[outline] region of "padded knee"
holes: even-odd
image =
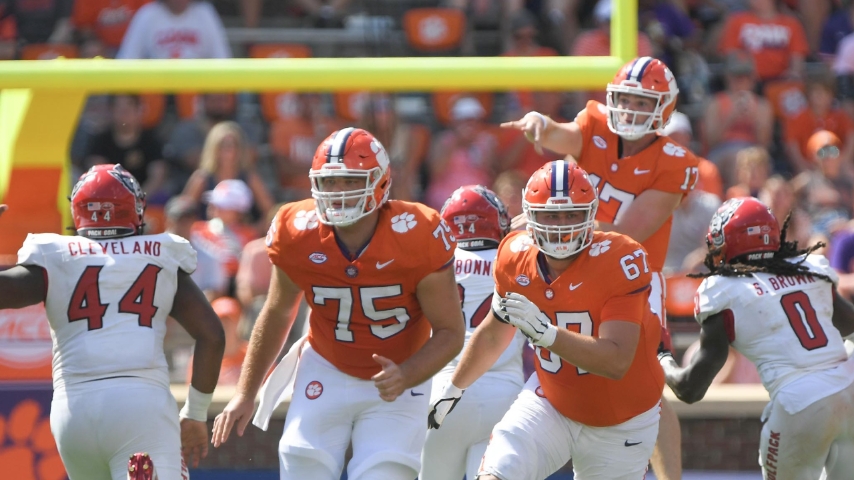
[[[280,454],[281,463],[280,466],[280,476],[281,480],[301,480],[305,479],[330,480],[338,480],[339,476],[334,475],[327,466],[315,459],[301,455],[285,454]]]

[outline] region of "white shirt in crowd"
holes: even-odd
[[[183,13],[176,15],[160,2],[155,1],[140,8],[133,18],[124,37],[116,58],[121,59],[166,59],[231,58],[231,52],[221,20],[212,5],[207,2],[193,1]]]

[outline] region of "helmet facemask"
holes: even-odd
[[[523,200],[523,209],[527,218],[527,229],[534,242],[542,252],[551,257],[559,259],[565,259],[582,251],[593,243],[595,216],[599,200],[594,200],[590,203],[572,205],[567,203],[567,198],[550,198],[546,204],[532,204]],[[543,212],[583,212],[584,216],[580,222],[570,225],[547,225],[537,221],[537,214]]]
[[[631,141],[637,140],[648,134],[661,132],[670,118],[663,118],[663,114],[675,99],[673,95],[643,88],[639,82],[624,81],[621,85],[608,84],[607,91],[608,126],[610,130],[624,139]],[[645,112],[621,107],[619,103],[619,96],[625,94],[648,98],[653,101],[655,106],[652,112]],[[629,123],[620,123],[620,115],[628,115]]]
[[[383,181],[383,171],[378,167],[368,170],[339,169],[337,164],[329,164],[318,170],[311,170],[309,174],[312,196],[315,200],[318,217],[321,223],[341,227],[350,226],[374,211],[387,200],[389,189],[385,189],[384,198],[377,200],[375,196],[379,182]],[[324,191],[324,179],[339,177],[358,178],[364,180],[364,188],[340,191]]]

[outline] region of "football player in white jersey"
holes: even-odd
[[[121,480],[144,477],[132,469],[135,452],[148,452],[161,480],[176,480],[189,478],[182,456],[195,464],[207,454],[207,410],[218,376],[225,342],[223,327],[201,291],[189,277],[196,265],[196,253],[185,239],[169,234],[141,235],[145,198],[135,178],[119,165],[97,165],[81,176],[71,195],[71,212],[78,235],[30,234],[19,251],[17,265],[0,273],[0,309],[19,308],[44,302],[53,338],[53,396],[50,419],[52,432],[70,480]],[[196,341],[192,380],[187,401],[180,413],[169,388],[169,378],[163,343],[169,314],[178,320]]]
[[[466,399],[459,399],[462,392],[451,384],[450,380],[460,359],[459,354],[434,377],[431,400],[432,410],[428,420],[429,428],[422,455],[421,480],[458,480],[464,477],[474,479],[493,427],[504,415],[524,385],[522,358],[522,350],[526,342],[523,333],[517,332],[513,340],[488,372],[467,389]],[[462,186],[450,196],[440,213],[458,240],[455,255],[455,274],[466,324],[466,343],[476,328],[489,312],[495,287],[492,275],[492,267],[499,243],[510,230],[510,218],[505,205],[494,193],[484,186]],[[456,398],[456,415],[443,421],[435,419],[437,402]]]
[[[771,399],[762,416],[763,426],[760,442],[759,461],[765,479],[815,480],[821,477],[824,468],[828,480],[850,479],[854,468],[854,363],[847,357],[842,337],[854,333],[854,306],[836,292],[837,275],[823,256],[809,254],[819,246],[798,250],[796,242],[786,242],[786,222],[781,231],[777,221],[766,206],[754,198],[734,198],[723,204],[712,219],[707,237],[709,249],[705,264],[710,270],[697,292],[694,315],[701,326],[700,349],[687,368],[679,368],[671,355],[663,351],[659,356],[668,384],[682,401],[692,403],[703,398],[715,375],[726,362],[729,344],[755,363]]]

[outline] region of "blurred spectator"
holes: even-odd
[[[190,241],[194,248],[192,230],[195,223],[199,221],[198,204],[188,197],[178,195],[171,198],[164,207],[165,225],[165,231],[182,237]],[[209,300],[221,296],[228,286],[228,279],[224,269],[217,258],[209,250],[197,249],[197,268],[191,275],[194,281],[205,294]]]
[[[663,61],[673,72],[678,72],[676,63],[680,54],[688,47],[694,47],[695,28],[690,17],[671,0],[639,0],[639,29],[647,34],[652,43],[655,57]]]
[[[751,11],[731,14],[727,17],[719,46],[720,53],[727,54],[736,50],[745,50],[753,56],[758,77],[763,83],[783,79],[802,79],[804,72],[804,60],[809,51],[809,47],[803,27],[795,17],[778,12],[775,0],[750,0]]]
[[[485,112],[479,101],[472,97],[460,97],[454,104],[451,111],[452,122],[450,128],[438,134],[432,145],[428,165],[430,179],[426,193],[425,203],[434,208],[440,208],[449,195],[461,185],[488,185],[492,183],[495,167],[496,144],[494,136],[485,130],[484,116]]]
[[[235,282],[236,288],[236,297],[242,306],[247,325],[251,330],[265,301],[270,284],[272,273],[272,264],[269,259],[267,253],[266,237],[261,237],[247,243],[242,252]],[[279,209],[283,204],[278,204],[268,211],[265,219],[267,224],[271,225]]]
[[[252,192],[244,182],[238,179],[227,179],[218,183],[212,191],[205,192],[203,198],[208,204],[207,214],[209,221],[198,221],[193,224],[189,240],[197,251],[203,252],[214,258],[224,271],[227,278],[226,291],[215,290],[216,296],[234,295],[234,281],[238,270],[241,253],[246,244],[258,236],[256,230],[245,223],[245,218],[252,205]]]
[[[3,12],[1,16],[7,16],[14,20],[15,35],[18,45],[45,43],[70,43],[73,32],[70,20],[72,12],[74,0],[0,0],[0,8]]]
[[[222,23],[216,11],[210,3],[204,1],[186,0],[159,0],[142,6],[133,17],[116,56],[120,59],[170,59],[231,58],[231,52]]]
[[[195,201],[201,200],[203,193],[212,189],[222,181],[232,179],[239,179],[250,187],[253,201],[250,205],[250,210],[254,210],[254,218],[261,220],[264,213],[274,206],[274,201],[252,160],[252,154],[240,127],[236,122],[227,121],[216,124],[210,131],[204,143],[199,168],[191,175],[182,193]],[[267,225],[258,225],[263,229]]]
[[[88,48],[97,49],[104,52],[110,57],[114,57],[120,46],[126,31],[136,11],[153,0],[77,0],[74,5],[73,14],[71,20],[83,44]]]
[[[287,105],[288,117],[274,122],[270,129],[269,140],[278,175],[278,182],[283,190],[284,199],[290,202],[310,197],[310,181],[305,173],[309,170],[317,145],[332,131],[327,131],[325,123],[320,121],[321,111],[320,96],[311,94],[300,94],[292,92],[282,97],[279,103]]]
[[[496,195],[503,201],[506,206],[510,217],[513,218],[522,213],[522,192],[525,187],[530,175],[524,175],[516,170],[503,170],[496,178],[491,188]]]
[[[811,136],[808,143],[808,159],[816,165],[816,169],[804,171],[792,180],[798,202],[809,214],[813,224],[813,234],[821,236],[823,241],[828,241],[836,230],[843,228],[845,223],[851,218],[852,201],[854,190],[854,182],[850,171],[843,171],[840,152],[841,142],[832,132],[821,130]]]
[[[422,185],[420,174],[429,146],[429,131],[426,127],[409,123],[398,117],[393,97],[386,94],[371,94],[364,104],[364,110],[358,123],[360,127],[372,132],[385,148],[389,156],[392,175],[391,198],[399,200],[413,201],[422,197]]]
[[[9,14],[4,4],[0,4],[0,60],[10,60],[15,58],[16,54],[17,28],[15,22],[15,18]]]
[[[572,56],[609,56],[611,51],[610,38],[610,32],[612,8],[612,0],[598,0],[594,9],[593,16],[596,23],[596,28],[584,31],[577,37],[571,51]],[[606,104],[605,89],[598,91],[579,92],[579,104],[581,109],[590,100],[595,100],[601,103]],[[643,32],[639,32],[637,40],[637,53],[639,57],[653,55],[652,45],[648,37]]]
[[[812,234],[812,227],[809,217],[801,207],[797,205],[793,187],[781,176],[775,175],[768,179],[759,194],[758,199],[767,205],[778,221],[783,222],[789,215],[790,217],[787,239],[791,241],[797,241],[802,245],[808,245]]]
[[[773,122],[772,107],[768,101],[754,92],[756,87],[755,71],[753,59],[746,53],[739,51],[734,51],[727,55],[724,68],[726,89],[716,94],[710,99],[703,118],[703,143],[708,147],[707,158],[719,168],[725,185],[730,187],[735,181],[735,156],[742,149],[753,146],[769,148],[772,140]]]
[[[221,297],[211,301],[211,306],[220,319],[225,333],[225,349],[217,382],[217,386],[228,385],[236,385],[239,378],[242,365],[249,343],[241,337],[239,330],[242,314],[240,304],[232,297]],[[192,372],[192,356],[188,359],[186,383],[190,383]]]
[[[726,199],[747,196],[758,197],[761,190],[763,188],[771,173],[771,161],[769,153],[765,148],[759,147],[750,147],[739,151],[736,155],[736,172],[737,184],[727,189],[726,195]]]
[[[705,239],[710,221],[717,209],[722,204],[720,189],[720,177],[714,164],[699,157],[701,172],[694,188],[684,195],[680,204],[673,214],[673,222],[663,271],[667,274],[679,273],[692,270],[693,265],[686,265],[686,261],[697,256],[692,253],[699,252],[700,259],[707,250]],[[693,143],[691,123],[687,116],[680,112],[674,112],[664,130],[663,134],[689,149]]]
[[[164,156],[180,169],[173,180],[178,184],[179,190],[186,183],[191,173],[199,168],[202,150],[211,129],[218,123],[230,120],[235,120],[241,128],[254,162],[255,147],[263,141],[263,130],[258,124],[242,119],[235,119],[236,110],[236,99],[233,94],[217,93],[201,94],[201,108],[196,118],[181,121],[174,127],[164,148]]]
[[[854,2],[847,1],[847,5],[838,9],[829,16],[823,26],[818,52],[819,56],[823,60],[829,65],[833,65],[840,45],[843,38],[854,32],[854,26],[852,26],[852,16],[854,16]]]
[[[542,46],[537,41],[539,33],[536,18],[528,10],[520,9],[510,20],[510,36],[509,48],[501,55],[506,56],[522,56],[533,57],[558,55],[558,52],[551,48]],[[508,100],[511,109],[515,109],[523,114],[531,110],[538,110],[533,104],[533,92],[526,91],[508,92]]]
[[[542,154],[537,153],[533,143],[527,140],[521,131],[513,129],[500,129],[498,133],[498,151],[497,158],[499,171],[504,171],[510,169],[516,170],[527,179],[546,162],[563,158],[563,156],[545,149]],[[505,116],[509,119],[521,118],[526,113],[532,109],[559,122],[569,121],[561,116],[561,111],[563,92],[536,91],[534,92],[520,92],[530,96],[530,108],[508,110]]]
[[[843,161],[847,163],[854,162],[854,123],[848,115],[842,109],[834,107],[835,79],[828,75],[819,75],[810,79],[807,84],[807,90],[808,108],[786,121],[784,128],[784,138],[786,151],[791,166],[794,172],[798,173],[808,169],[817,168],[817,164],[812,162],[807,151],[808,141],[812,134],[819,130],[827,130],[833,132],[842,142],[841,153]]]
[[[112,119],[109,130],[95,136],[89,141],[84,163],[86,169],[96,164],[111,163],[119,163],[139,181],[147,195],[147,203],[164,204],[169,196],[165,190],[168,167],[162,156],[163,147],[153,132],[142,128],[142,111],[139,97],[135,95],[113,95],[109,100]]]

